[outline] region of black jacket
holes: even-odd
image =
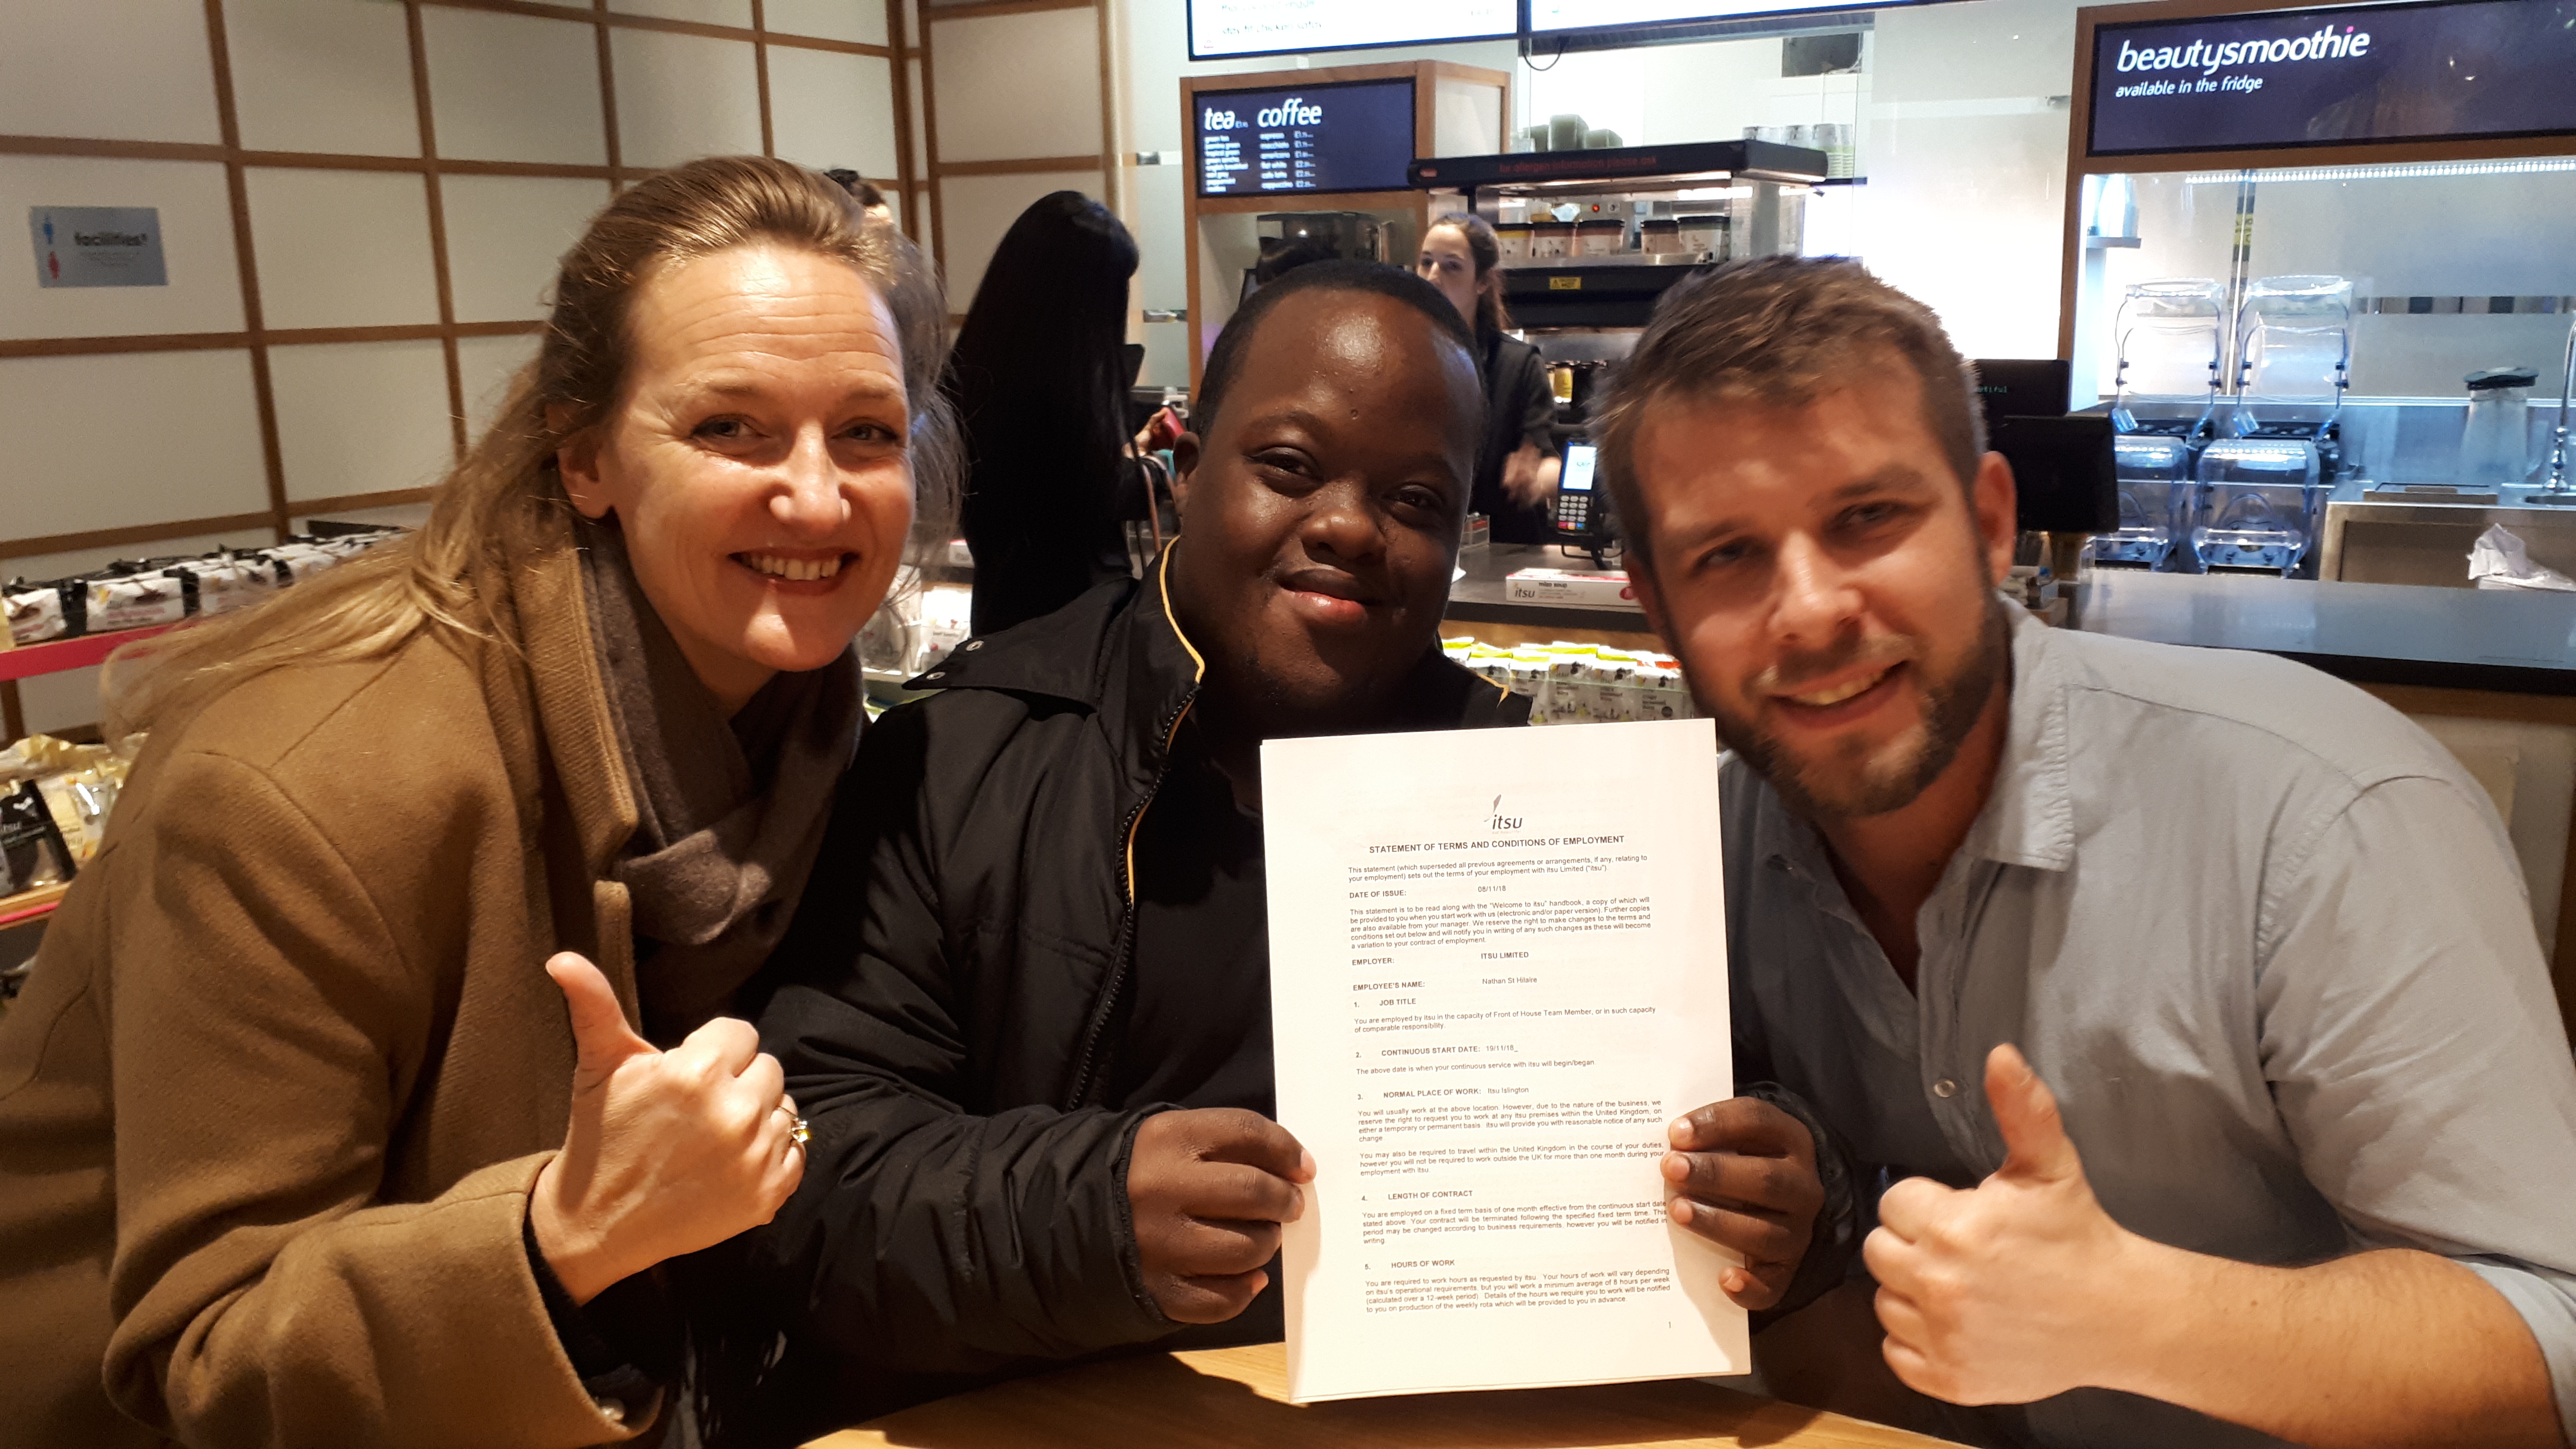
[[[1135,1128],[1155,1107],[1114,1111],[1098,1103],[1135,926],[1132,846],[1203,668],[1170,616],[1158,580],[1103,584],[1055,613],[961,647],[917,684],[942,692],[889,712],[868,729],[796,922],[767,975],[780,984],[760,1016],[763,1045],[785,1064],[789,1090],[813,1129],[802,1186],[771,1225],[747,1243],[748,1273],[788,1329],[790,1348],[766,1398],[828,1403],[841,1423],[1014,1369],[1162,1339],[1176,1332],[1141,1284],[1123,1177]],[[1431,652],[1407,681],[1390,728],[1522,725],[1529,704]]]

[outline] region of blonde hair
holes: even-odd
[[[239,682],[268,670],[381,656],[429,626],[517,646],[517,624],[503,615],[514,571],[569,543],[569,503],[555,465],[567,440],[600,422],[621,392],[630,363],[629,313],[639,289],[660,267],[749,245],[769,242],[845,261],[869,281],[896,323],[911,421],[908,449],[915,493],[914,548],[945,541],[954,514],[962,453],[952,412],[938,384],[946,349],[946,306],[938,281],[912,244],[889,225],[868,220],[844,190],[818,173],[775,159],[739,156],[702,159],[648,178],[609,203],[560,263],[553,305],[537,358],[514,379],[497,419],[437,489],[429,521],[413,535],[287,590],[273,602],[124,647],[115,654],[109,680],[107,734],[111,741],[180,717]]]

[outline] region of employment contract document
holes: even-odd
[[[1262,759],[1278,1117],[1318,1163],[1304,1216],[1285,1230],[1285,1286],[1291,1395],[1299,1400],[1738,1373],[1749,1368],[1746,1316],[1717,1285],[1732,1256],[1669,1222],[1660,1163],[1673,1117],[1733,1094],[1714,735],[1706,720],[1270,741]]]

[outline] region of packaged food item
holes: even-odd
[[[288,585],[307,579],[336,566],[341,561],[338,556],[308,543],[288,543],[260,551],[254,556],[270,563],[279,584]]]
[[[921,657],[917,666],[920,671],[934,668],[972,634],[971,613],[972,590],[951,586],[927,588],[921,595],[920,636]]]
[[[41,792],[32,781],[22,781],[0,798],[0,878],[0,893],[12,894],[69,881],[77,874],[77,866]]]
[[[13,580],[0,594],[0,603],[5,603],[9,633],[14,645],[26,645],[69,636],[72,631],[60,586],[52,583],[30,583],[24,580]]]
[[[273,595],[278,585],[274,572],[251,559],[223,551],[206,558],[172,566],[172,571],[191,583],[194,591],[193,612],[210,616],[236,611],[266,600]]]
[[[188,613],[184,580],[160,569],[91,577],[86,586],[85,613],[88,633],[95,634],[177,623]]]
[[[1590,718],[1602,722],[1630,721],[1641,717],[1637,711],[1634,683],[1638,667],[1637,657],[1627,652],[1607,647],[1596,648],[1586,667]]]
[[[1523,647],[1510,650],[1505,661],[1510,689],[1532,699],[1532,724],[1553,723],[1553,691],[1550,673],[1553,658],[1543,649]]]
[[[1589,679],[1596,646],[1555,640],[1545,648],[1549,658],[1550,700],[1549,723],[1585,723],[1594,719]]]

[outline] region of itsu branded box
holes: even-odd
[[[1632,582],[1624,571],[1588,572],[1529,567],[1506,575],[1507,597],[1514,601],[1581,605],[1636,604],[1636,596]]]

